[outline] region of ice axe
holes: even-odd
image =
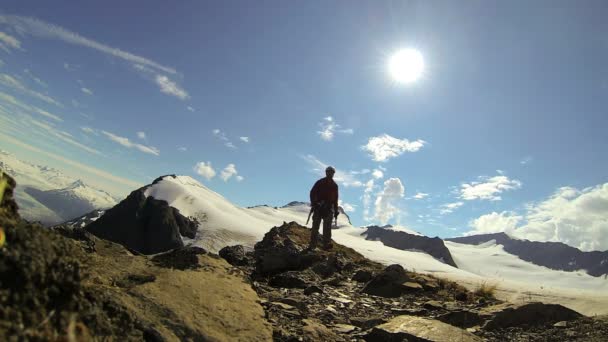
[[[311,207],[306,223],[306,225],[308,225],[310,218],[314,211],[315,207],[314,205],[311,205]]]

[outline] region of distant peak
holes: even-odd
[[[73,188],[84,187],[88,186],[82,181],[82,180],[78,179],[72,183],[68,188],[75,189]]]
[[[308,203],[299,201],[293,201],[283,206],[283,208],[296,206],[305,205],[309,205]]]

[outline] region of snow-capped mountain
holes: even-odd
[[[52,225],[72,219],[96,209],[107,209],[117,204],[116,199],[106,192],[86,184],[80,180],[69,176],[56,169],[46,166],[27,162],[5,151],[0,151],[0,169],[13,177],[18,184],[15,190],[15,196],[19,209],[20,215],[25,219],[31,221],[38,221],[46,225]]]

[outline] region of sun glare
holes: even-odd
[[[389,71],[392,78],[397,82],[406,84],[415,82],[422,76],[424,69],[424,62],[422,54],[418,50],[412,49],[404,49],[398,51],[390,57],[389,64]]]

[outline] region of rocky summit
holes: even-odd
[[[308,249],[310,230],[293,222],[271,228],[254,247],[238,246],[224,247],[217,255],[194,246],[176,246],[152,255],[145,255],[123,245],[103,239],[82,228],[57,228],[52,230],[20,220],[12,195],[13,181],[9,179],[9,187],[0,206],[0,225],[6,235],[6,242],[0,249],[0,341],[370,341],[552,341],[557,340],[604,341],[608,333],[608,322],[600,317],[589,318],[562,306],[539,303],[507,303],[496,300],[489,293],[471,292],[456,283],[410,271],[417,265],[381,265],[366,258],[354,250],[335,243],[330,250]],[[161,227],[148,222],[147,228]]]

